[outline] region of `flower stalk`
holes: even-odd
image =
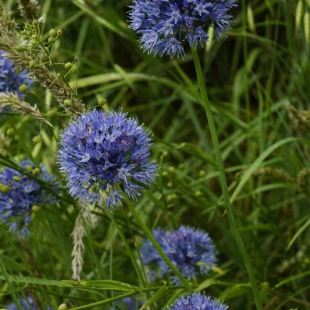
[[[262,310],[262,304],[260,296],[253,271],[250,260],[245,247],[244,243],[240,234],[238,230],[237,225],[232,207],[229,196],[226,175],[223,162],[221,155],[218,137],[211,109],[211,105],[209,101],[205,84],[201,68],[199,57],[196,49],[192,48],[192,53],[194,61],[197,77],[202,99],[206,114],[214,148],[214,151],[219,172],[220,182],[223,194],[224,199],[224,203],[232,233],[241,255],[247,272],[252,286],[252,289],[257,309]]]
[[[180,281],[189,292],[193,292],[194,290],[193,289],[188,282],[182,275],[181,273],[176,266],[172,264],[172,263],[168,257],[164,252],[159,244],[156,240],[151,232],[144,223],[132,204],[129,199],[126,199],[126,203],[137,223],[143,231],[148,239],[149,239],[162,258],[165,262],[171,269],[179,279]]]

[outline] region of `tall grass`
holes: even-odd
[[[173,286],[168,280],[153,282],[146,278],[138,253],[140,247],[146,235],[132,208],[137,212],[149,231],[159,227],[168,230],[176,229],[181,225],[193,226],[209,233],[218,252],[218,265],[208,276],[200,276],[189,284],[193,290],[205,292],[224,302],[232,309],[256,309],[250,279],[228,218],[226,197],[222,192],[215,154],[196,75],[193,58],[188,47],[186,57],[180,59],[147,55],[140,49],[137,35],[128,28],[128,0],[73,1],[48,0],[40,2],[40,14],[46,18],[45,33],[47,39],[50,28],[62,29],[62,37],[55,43],[52,56],[57,63],[65,63],[77,59],[78,72],[69,76],[69,82],[88,110],[96,107],[100,98],[106,99],[105,111],[122,109],[152,130],[154,141],[152,157],[160,166],[156,184],[145,192],[129,209],[126,203],[110,215],[101,208],[92,208],[94,225],[87,225],[82,276],[83,285],[71,280],[72,233],[78,212],[76,201],[67,194],[64,181],[59,204],[53,207],[45,206],[32,215],[31,236],[25,240],[8,231],[5,224],[0,224],[0,306],[4,308],[8,304],[30,294],[42,310],[50,306],[55,309],[64,302],[71,309],[110,309],[112,302],[122,295],[134,295],[143,300],[151,300],[149,309],[163,309],[181,292],[185,291],[184,284]],[[228,192],[237,231],[242,238],[264,309],[310,309],[309,263],[310,234],[308,181],[309,169],[309,135],[310,7],[309,1],[303,0],[272,1],[242,0],[233,12],[234,22],[226,40],[217,43],[214,39],[198,51],[202,72],[210,101],[228,185]],[[37,164],[42,163],[61,178],[55,157],[60,132],[69,122],[71,115],[64,113],[48,91],[37,85],[34,92],[27,97],[29,102],[36,103],[43,115],[57,107],[58,113],[48,118],[53,128],[28,116],[22,118],[14,114],[0,119],[1,133],[0,163],[4,168],[11,160],[18,162],[27,156]],[[23,23],[15,1],[6,1],[5,6],[19,24]],[[113,285],[93,280],[116,280]],[[6,136],[8,128],[14,128],[14,136]],[[32,137],[40,135],[41,141],[34,144]],[[121,282],[133,286],[126,289]]]

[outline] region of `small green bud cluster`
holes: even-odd
[[[66,75],[70,73],[70,72],[75,73],[76,73],[78,68],[77,67],[76,63],[68,62],[64,64],[65,69],[69,69],[69,70]]]
[[[41,29],[38,25],[38,20],[34,19],[31,24],[27,22],[25,24],[24,30],[20,32],[29,40],[29,47],[31,48],[37,45],[38,45],[39,41],[39,39],[38,39],[41,33]]]
[[[30,48],[32,48],[39,44],[39,40],[40,36],[42,33],[42,26],[41,24],[37,19],[33,20],[31,24],[27,22],[25,24],[24,30],[20,32],[29,40],[29,44]],[[56,41],[58,37],[62,35],[62,30],[60,29],[56,31],[56,30],[52,28],[52,29],[49,30],[49,33],[48,44],[52,43]],[[28,49],[25,47],[21,46],[17,48],[23,48]]]
[[[48,42],[51,43],[55,42],[56,41],[58,37],[62,35],[62,30],[60,29],[56,31],[56,30],[52,28],[52,29],[49,30],[49,35]]]

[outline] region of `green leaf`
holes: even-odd
[[[139,288],[136,287],[126,283],[112,280],[93,280],[91,281],[82,281],[77,284],[80,286],[89,287],[89,288],[105,290],[127,291],[139,291]]]
[[[66,283],[62,281],[51,280],[36,278],[27,277],[15,276],[9,276],[11,282],[22,283],[31,284],[46,285],[50,286],[67,287],[71,287],[73,286],[69,283]],[[5,276],[1,275],[0,276],[0,280],[6,280]]]
[[[251,292],[251,284],[249,283],[247,284],[238,284],[226,289],[218,298],[220,300],[227,300],[231,299],[248,294]]]
[[[151,298],[147,300],[139,310],[143,310],[144,309],[155,302],[163,296],[168,289],[169,288],[165,285],[163,285]]]
[[[277,288],[291,281],[295,280],[299,278],[306,277],[304,276],[310,275],[310,271],[308,271],[303,273],[287,278],[286,279],[281,281],[277,284],[276,283],[275,288]]]

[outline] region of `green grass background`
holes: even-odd
[[[227,39],[219,42],[212,39],[199,53],[215,120],[237,224],[249,255],[260,292],[264,309],[310,309],[310,264],[309,195],[307,177],[309,166],[309,125],[307,112],[291,115],[290,105],[300,111],[308,111],[310,94],[310,0],[281,0],[248,1],[242,0],[232,12],[234,20]],[[129,0],[78,1],[40,0],[40,14],[46,18],[46,39],[50,29],[62,29],[64,35],[54,44],[53,57],[59,64],[71,61],[77,56],[78,73],[69,75],[71,85],[89,109],[94,108],[101,97],[106,99],[105,111],[122,108],[152,131],[154,136],[152,156],[161,166],[156,185],[144,193],[135,206],[148,228],[177,229],[181,224],[196,227],[209,232],[218,252],[218,268],[209,275],[197,279],[198,288],[223,301],[232,309],[255,309],[251,287],[238,249],[234,241],[226,215],[208,126],[199,94],[193,61],[189,47],[183,59],[146,55],[139,46],[137,35],[127,27]],[[57,207],[44,207],[34,214],[31,226],[32,236],[25,242],[8,232],[5,225],[0,225],[0,304],[3,308],[17,296],[32,294],[43,310],[49,304],[55,309],[64,301],[70,309],[117,296],[118,292],[71,287],[58,281],[71,278],[72,231],[77,213],[73,200],[64,193],[64,198]],[[3,166],[6,156],[17,161],[27,156],[38,164],[42,162],[55,174],[59,174],[55,156],[60,131],[68,122],[71,116],[64,114],[48,93],[38,86],[33,94],[27,97],[29,102],[38,104],[42,113],[58,107],[59,113],[50,119],[54,129],[28,117],[10,116],[1,122],[3,137],[1,152]],[[88,230],[85,245],[83,280],[113,279],[141,287],[127,251],[115,225],[104,212],[98,215],[98,224]],[[135,223],[126,207],[119,207],[114,216],[134,254],[144,238],[141,228]],[[161,310],[179,288],[170,287],[152,307]],[[11,11],[18,24],[23,24],[15,1],[5,1],[6,8]],[[20,138],[18,142],[4,134],[11,127]],[[150,284],[156,292],[163,283],[159,282]],[[41,142],[33,144],[32,137],[41,136]],[[110,309],[106,304],[93,309]]]

